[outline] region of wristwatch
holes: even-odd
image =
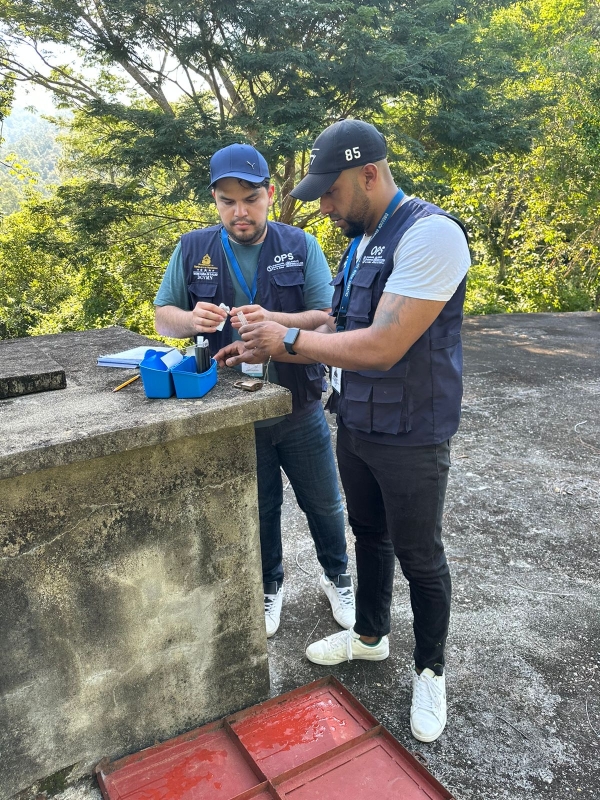
[[[290,328],[285,335],[283,341],[286,350],[288,354],[294,355],[298,354],[293,350],[293,346],[297,339],[300,332],[300,328]]]

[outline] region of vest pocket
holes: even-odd
[[[325,369],[323,365],[319,363],[305,365],[306,385],[306,399],[309,401],[317,399],[321,399],[323,392],[327,389],[324,379]]]
[[[188,285],[188,293],[198,302],[213,302],[213,299],[217,291],[218,285],[207,281],[194,281]]]
[[[430,341],[430,349],[433,350],[446,349],[451,347],[455,345],[459,342],[461,338],[460,332],[443,337],[433,338]]]
[[[340,414],[347,427],[366,432],[371,432],[371,408],[370,401],[372,390],[372,386],[366,383],[364,384],[348,381],[346,381],[340,401]]]
[[[340,403],[340,414],[345,425],[349,428],[368,433],[374,432],[394,435],[409,431],[410,427],[407,417],[404,386],[399,382],[392,385],[363,383],[356,382],[346,379]]]
[[[335,312],[338,308],[341,302],[341,299],[344,287],[343,278],[344,276],[343,271],[338,272],[330,283],[330,285],[334,287],[334,290],[332,300],[332,308]]]
[[[347,313],[347,317],[362,323],[368,323],[370,320],[372,307],[373,295],[372,285],[375,278],[379,273],[379,270],[368,269],[361,267],[352,281],[352,285]]]
[[[275,284],[280,306],[280,310],[288,313],[292,313],[305,310],[303,289],[305,281],[303,270],[297,270],[285,269],[271,274],[271,281]]]
[[[403,419],[403,405],[404,387],[401,385],[388,386],[375,384],[373,387],[373,411],[372,430],[376,432],[391,434],[398,434],[402,428],[403,433],[406,430],[406,418]]]

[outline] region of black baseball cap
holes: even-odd
[[[315,200],[322,196],[338,178],[342,171],[385,159],[387,154],[385,138],[373,125],[360,120],[344,119],[333,124],[324,130],[316,139],[311,150],[310,163],[307,175],[303,179],[290,193],[293,197],[305,201]]]

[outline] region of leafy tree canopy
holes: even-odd
[[[277,188],[275,216],[308,227],[318,236],[333,268],[344,240],[310,205],[299,208],[287,192],[306,170],[306,151],[317,132],[342,114],[373,120],[387,134],[392,170],[403,189],[440,203],[468,223],[475,260],[468,289],[467,312],[571,310],[600,307],[600,115],[600,17],[596,0],[445,0],[392,2],[241,1],[166,0],[160,5],[137,0],[0,0],[3,23],[0,46],[0,114],[7,114],[13,80],[32,80],[51,89],[72,115],[62,126],[61,184],[46,197],[30,192],[18,211],[0,223],[0,338],[119,324],[153,335],[152,298],[179,233],[217,220],[207,192],[209,156],[219,147],[240,139],[257,145],[267,156]],[[24,42],[42,55],[39,70],[21,57]],[[68,63],[69,52],[79,57],[77,69]]]
[[[105,146],[97,161],[99,168],[117,170],[124,179],[144,180],[155,166],[172,172],[172,181],[163,194],[165,200],[207,200],[208,158],[219,146],[242,139],[257,145],[268,159],[280,192],[279,217],[289,222],[298,210],[288,191],[306,168],[305,151],[321,129],[341,115],[378,119],[390,98],[397,98],[402,110],[398,120],[388,116],[392,135],[406,108],[415,109],[414,132],[427,149],[446,148],[463,159],[476,161],[502,148],[527,149],[534,124],[535,103],[527,93],[509,105],[499,89],[496,73],[515,74],[514,56],[500,43],[491,57],[477,52],[477,28],[482,5],[469,2],[458,5],[450,0],[395,2],[372,0],[368,2],[289,0],[277,4],[269,0],[168,0],[158,5],[141,0],[0,0],[0,12],[5,21],[3,69],[21,80],[31,80],[50,88],[62,104],[80,109],[84,117],[101,121]],[[44,50],[58,45],[70,47],[84,66],[94,67],[96,77],[91,81]],[[46,69],[26,67],[14,46],[26,43],[38,53]],[[297,217],[298,224],[307,224],[309,217]]]

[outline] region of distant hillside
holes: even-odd
[[[56,126],[35,114],[23,109],[16,109],[3,122],[0,146],[0,214],[10,213],[18,208],[28,183],[12,173],[8,165],[12,155],[16,156],[19,163],[24,165],[36,174],[36,188],[43,191],[46,186],[58,182],[57,164],[61,153],[60,145],[56,141],[57,130]]]

